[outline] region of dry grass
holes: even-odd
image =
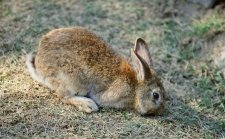
[[[202,106],[198,103],[202,100],[201,96],[204,94],[204,90],[197,88],[193,82],[192,78],[185,78],[187,72],[184,64],[188,61],[180,56],[179,51],[175,46],[180,44],[175,41],[173,36],[167,36],[168,34],[173,35],[179,40],[177,33],[183,33],[187,31],[183,28],[189,23],[184,24],[183,18],[178,18],[168,17],[167,19],[157,18],[161,8],[158,1],[154,0],[150,2],[144,0],[138,1],[131,0],[124,2],[118,0],[100,1],[91,1],[87,0],[77,1],[67,0],[61,1],[51,0],[47,1],[43,0],[0,0],[0,90],[0,138],[103,138],[208,138],[225,138],[225,122],[224,111],[215,108],[209,109]],[[168,110],[163,116],[147,117],[141,117],[133,112],[108,109],[101,109],[98,113],[86,114],[78,111],[72,106],[62,104],[58,99],[51,95],[51,91],[32,80],[27,71],[24,62],[24,52],[33,51],[38,43],[41,35],[54,28],[81,25],[92,30],[101,36],[122,54],[128,55],[131,48],[136,37],[142,37],[146,39],[151,46],[151,50],[156,68],[164,80],[164,84],[170,98],[168,105]],[[171,27],[171,21],[176,21],[176,23],[182,23]],[[178,30],[178,32],[169,32],[174,30]]]

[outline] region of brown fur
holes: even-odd
[[[131,109],[136,108],[140,113],[145,114],[138,108],[143,104],[137,102],[141,101],[137,94],[136,87],[140,90],[139,86],[148,82],[148,78],[143,81],[139,81],[137,77],[137,72],[129,62],[123,58],[119,56],[101,39],[94,34],[81,27],[76,27],[74,28],[68,28],[56,29],[43,36],[38,48],[35,58],[34,64],[28,62],[28,67],[32,74],[38,78],[40,78],[39,81],[46,85],[56,92],[56,95],[61,98],[63,102],[74,105],[83,111],[90,112],[98,110],[97,104],[106,107],[123,108],[123,109],[127,108]],[[154,113],[162,108],[160,101],[160,106],[146,106],[151,113]],[[152,77],[149,86],[142,86],[148,89],[151,85],[156,84],[156,87],[161,86],[161,81],[158,86],[159,79],[157,79],[152,82]],[[150,73],[152,69],[147,68]],[[161,95],[163,100],[165,95]],[[148,105],[153,105],[153,103],[148,103]],[[162,103],[162,104],[164,108],[164,103]],[[164,94],[163,89],[162,94]]]
[[[119,70],[121,75],[123,75],[123,74],[131,80],[131,82],[133,82],[135,84],[137,82],[136,75],[134,70],[128,62],[124,60],[122,60],[119,67],[120,69]]]

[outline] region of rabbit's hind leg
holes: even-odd
[[[86,95],[88,90],[84,88],[81,88],[76,85],[77,87],[73,87],[66,85],[63,83],[59,84],[55,92],[56,96],[60,98],[63,103],[73,105],[81,111],[88,113],[90,113],[94,111],[98,111],[98,105],[91,99],[84,96]]]
[[[81,111],[83,111],[87,113],[90,113],[94,111],[98,111],[98,105],[92,99],[85,97],[88,93],[88,86],[84,83],[80,82],[79,77],[76,77],[74,81],[65,74],[61,73],[57,76],[59,78],[48,78],[49,83],[53,86],[54,86],[53,90],[55,90],[55,94],[59,99],[60,97],[61,101],[67,104],[73,105],[79,109]]]
[[[78,108],[78,110],[88,113],[95,112],[93,111],[98,111],[98,107],[97,105],[92,99],[80,96],[71,96],[73,97],[64,98],[63,97],[62,102],[64,102],[64,103],[73,105]]]

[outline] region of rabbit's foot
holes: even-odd
[[[79,109],[79,110],[84,112],[89,113],[96,111],[98,111],[98,107],[97,105],[92,99],[84,97],[78,96],[73,96],[75,97],[64,98],[62,101],[65,103],[73,105]]]

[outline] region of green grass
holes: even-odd
[[[194,34],[201,37],[202,36],[210,32],[211,31],[223,31],[225,28],[225,22],[223,16],[222,17],[218,15],[212,15],[208,17],[206,17],[206,18],[199,21],[200,20],[195,21],[193,24],[193,28]]]
[[[211,111],[218,110],[222,112],[224,112],[225,110],[225,80],[220,70],[212,68],[206,65],[202,65],[201,68],[202,72],[196,80],[196,85],[204,91],[204,93],[201,97],[203,98],[199,101],[199,105],[204,108],[205,108],[206,111]]]
[[[203,41],[209,41],[214,38],[207,38],[207,34],[214,33],[216,37],[216,32],[221,31],[225,31],[225,21],[224,16],[214,12],[215,13],[206,16],[199,20],[195,19],[195,20],[192,24],[188,24],[184,23],[180,24],[172,20],[168,20],[164,22],[164,27],[165,31],[163,41],[167,46],[167,53],[175,54],[178,55],[176,60],[182,64],[186,62],[189,66],[185,72],[183,72],[183,76],[186,74],[191,77],[194,84],[204,93],[198,94],[201,98],[198,102],[199,107],[205,110],[211,112],[216,111],[225,112],[225,102],[224,104],[225,96],[225,90],[224,92],[225,81],[224,77],[221,71],[212,65],[207,61],[209,59],[204,60],[200,60],[201,56],[201,50],[205,48]],[[183,44],[182,40],[188,38],[188,43]],[[191,35],[194,38],[190,38]]]
[[[0,138],[67,138],[71,137],[84,138],[199,138],[225,138],[225,118],[224,114],[225,96],[224,90],[225,80],[220,71],[208,62],[199,59],[202,49],[204,48],[203,41],[210,41],[208,34],[224,31],[224,23],[225,19],[222,14],[214,13],[207,14],[198,19],[187,19],[181,16],[162,18],[158,16],[160,11],[159,2],[155,0],[147,1],[142,0],[137,2],[133,0],[125,1],[94,1],[84,0],[80,1],[32,0],[11,1],[1,0],[0,16],[1,20],[0,29],[0,132]],[[125,56],[129,57],[129,51],[137,37],[141,37],[145,39],[149,45],[151,54],[154,61],[155,68],[163,79],[165,88],[169,97],[168,107],[166,112],[161,116],[143,117],[131,111],[124,111],[102,108],[99,112],[91,114],[86,114],[78,111],[72,106],[65,105],[52,95],[50,90],[32,80],[26,69],[24,62],[24,53],[35,50],[42,35],[51,30],[57,28],[78,25],[83,26],[93,31],[100,36],[119,52]]]

